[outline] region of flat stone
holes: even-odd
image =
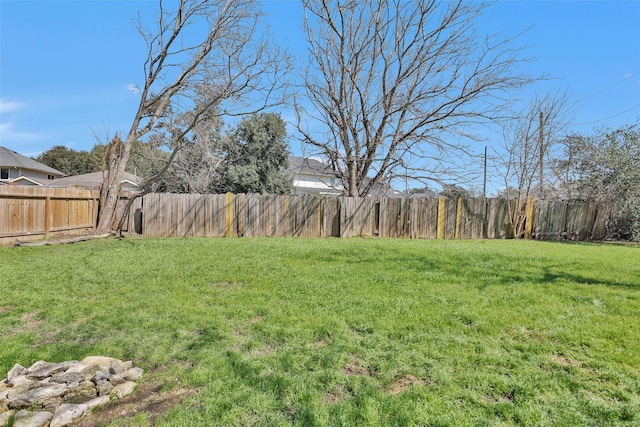
[[[112,374],[111,373],[108,369],[104,369],[95,373],[93,377],[92,376],[91,381],[97,384],[102,381],[108,380]]]
[[[76,372],[66,372],[53,375],[50,380],[53,383],[62,383],[66,384],[79,383],[85,380],[84,376],[80,373]]]
[[[101,371],[101,367],[98,365],[94,365],[88,364],[81,362],[79,362],[70,367],[66,371],[66,373],[79,373],[83,376],[85,380],[90,381],[97,372]]]
[[[115,386],[123,383],[127,381],[122,377],[120,375],[114,374],[109,377],[109,382],[113,385]]]
[[[0,413],[3,413],[9,411],[10,409],[9,404],[12,402],[5,396],[6,397],[1,397],[0,395]]]
[[[0,397],[4,396],[2,395],[8,393],[8,391],[12,388],[9,384],[1,382],[0,383]]]
[[[52,419],[53,415],[52,413],[43,411],[39,412],[33,412],[25,410],[19,410],[15,415],[14,420],[13,427],[45,427],[49,425],[49,421]]]
[[[134,381],[140,379],[144,371],[144,370],[138,367],[134,367],[136,368],[131,368],[121,374],[121,377],[125,379],[125,380]]]
[[[62,397],[53,397],[44,402],[44,403],[40,409],[43,411],[46,411],[54,413],[59,406],[65,402]]]
[[[15,414],[15,410],[9,410],[11,411],[4,412],[0,412],[0,427],[3,427],[8,426],[10,418]]]
[[[58,398],[67,391],[67,387],[62,384],[53,384],[43,387],[39,387],[31,389],[15,397],[10,405],[14,407],[23,406],[27,407],[33,405],[50,406],[50,400],[53,399],[57,401]]]
[[[60,405],[54,414],[49,427],[62,427],[68,425],[87,414],[89,407],[85,404],[70,404],[67,403]]]
[[[30,379],[26,377],[28,376],[24,375],[20,375],[13,377],[8,383],[8,385],[12,386],[16,386],[20,384],[29,381],[33,381]]]
[[[27,392],[32,389],[42,387],[42,384],[37,381],[34,381],[26,379],[26,380],[20,382],[9,389],[8,394],[8,399],[12,400],[21,395]]]
[[[114,386],[110,382],[105,380],[97,384],[96,386],[98,393],[99,396],[105,395],[109,395]]]
[[[110,396],[115,397],[113,398],[121,399],[132,393],[135,389],[136,383],[130,381],[125,382],[114,387],[111,391]]]
[[[78,387],[71,389],[66,389],[64,396],[65,401],[71,403],[83,403],[96,397],[98,393],[94,384],[90,381],[86,381],[79,384]]]
[[[32,379],[37,379],[39,380],[53,375],[57,373],[62,372],[67,369],[70,365],[70,363],[54,363],[42,361],[38,361],[28,369],[28,373],[27,376]]]
[[[84,403],[89,409],[92,409],[96,407],[105,405],[109,403],[110,399],[109,395],[102,395],[95,398]]]
[[[109,370],[114,373],[118,374],[126,370],[123,362],[118,359],[109,357],[101,356],[88,356],[82,360],[82,362],[91,365],[96,365],[100,366],[100,368]]]
[[[15,364],[7,374],[7,381],[10,381],[17,376],[25,374],[27,372],[26,368],[19,364]]]
[[[70,368],[68,368],[66,371],[68,373],[72,372],[76,372],[78,373],[80,372],[89,366],[90,365],[82,362],[77,362],[68,367]]]

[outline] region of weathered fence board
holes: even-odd
[[[369,198],[360,198],[356,199],[350,198],[340,198],[340,231],[339,236],[344,237],[366,236],[368,237],[376,235],[379,231],[376,226],[377,210],[375,199]]]
[[[484,199],[458,199],[458,228],[456,231],[456,238],[467,239],[479,239],[483,238],[483,232],[485,221],[485,208],[486,204]]]
[[[25,240],[31,240],[49,237],[50,233],[81,234],[94,229],[97,215],[99,192],[95,190],[82,189],[48,188],[25,186],[1,185],[0,190],[0,243],[10,243],[16,239]]]
[[[409,218],[410,238],[434,239],[437,237],[438,213],[438,199],[433,198],[429,199],[420,198],[411,200]]]
[[[511,224],[509,218],[509,209],[510,203],[504,199],[487,199],[487,230],[484,237],[491,239],[500,239],[511,238],[513,234]]]
[[[604,209],[600,209],[596,204],[585,202],[567,201],[538,201],[535,206],[534,229],[533,238],[540,240],[602,240],[606,235],[606,216]]]

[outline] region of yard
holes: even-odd
[[[0,378],[16,363],[28,366],[38,360],[54,361],[79,360],[88,355],[104,355],[129,360],[146,370],[137,393],[93,414],[90,421],[119,426],[306,425],[640,425],[640,247],[502,240],[490,241],[355,239],[157,239],[129,238],[94,241],[62,246],[0,248]]]

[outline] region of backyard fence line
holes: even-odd
[[[511,219],[516,209],[524,218],[524,237],[542,240],[602,240],[606,235],[606,212],[593,203],[571,201],[542,201],[530,199],[523,205],[504,199],[386,198],[354,198],[310,195],[196,194],[151,193],[135,199],[122,229],[152,237],[198,236],[211,237],[381,237],[427,239],[502,239],[515,237]],[[33,240],[60,234],[86,234],[95,231],[98,212],[99,194],[98,189],[48,188],[2,185],[0,189],[0,243],[10,243],[16,240]],[[128,200],[134,194],[128,193],[121,196],[116,217],[120,217]]]
[[[606,234],[606,218],[602,209],[592,203],[573,201],[540,201],[530,198],[522,205],[505,199],[387,198],[350,198],[333,196],[232,194],[212,195],[153,193],[144,196],[136,209],[138,221],[133,227],[150,237],[196,236],[215,237],[352,237],[356,236],[431,239],[502,239],[515,237],[511,219],[514,211],[519,209],[524,217],[524,237],[545,240],[602,240]]]

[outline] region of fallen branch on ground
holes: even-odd
[[[40,246],[60,244],[67,244],[79,242],[89,240],[105,238],[114,236],[114,233],[103,233],[105,234],[83,236],[72,238],[60,239],[41,241],[29,241],[31,242],[16,240],[15,246]]]

